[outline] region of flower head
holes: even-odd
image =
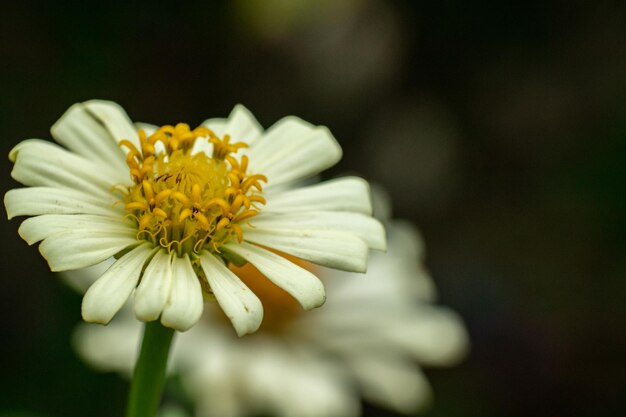
[[[254,282],[269,315],[257,333],[243,339],[236,339],[229,330],[225,320],[216,314],[208,314],[190,331],[179,337],[172,353],[173,371],[177,372],[194,403],[197,417],[240,417],[250,415],[262,415],[320,417],[350,417],[360,415],[360,394],[369,401],[398,412],[411,414],[429,403],[432,393],[420,366],[451,366],[462,358],[467,348],[467,336],[462,322],[455,313],[446,308],[434,305],[435,287],[420,261],[424,258],[422,243],[412,226],[403,221],[388,225],[390,247],[387,254],[373,253],[366,276],[307,265],[325,281],[329,296],[325,307],[303,315],[293,308],[287,295],[271,283],[260,281],[255,270],[238,271],[246,282]],[[129,314],[123,313],[106,328],[83,324],[77,330],[74,341],[81,356],[98,367],[130,374],[141,329]],[[89,279],[84,272],[74,278]]]
[[[54,139],[66,148],[37,139],[22,141],[9,154],[15,164],[11,176],[28,187],[9,191],[4,197],[8,216],[36,216],[24,220],[18,232],[30,244],[42,241],[38,248],[54,272],[89,267],[114,256],[116,260],[86,292],[81,306],[84,320],[107,324],[133,293],[135,315],[144,322],[159,319],[165,325],[183,331],[194,325],[202,315],[204,298],[215,298],[240,335],[257,330],[264,314],[260,300],[228,266],[250,263],[268,279],[286,291],[306,309],[317,307],[325,301],[324,287],[315,275],[283,257],[287,254],[319,264],[350,271],[364,271],[369,248],[386,249],[382,225],[371,217],[368,184],[357,177],[300,187],[295,184],[335,164],[341,158],[341,149],[326,127],[317,127],[292,116],[282,119],[265,133],[250,113],[242,106],[236,106],[227,119],[211,119],[194,129],[183,123],[163,126],[133,125],[121,106],[105,101],[91,101],[73,105],[51,129]]]

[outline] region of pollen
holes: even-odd
[[[137,225],[137,239],[151,242],[181,256],[185,254],[197,254],[203,250],[219,253],[221,245],[233,240],[243,241],[243,232],[241,225],[257,215],[265,201],[261,189],[268,179],[262,174],[248,174],[248,156],[235,157],[239,150],[248,146],[242,142],[232,142],[229,135],[219,136],[204,126],[191,130],[188,124],[180,123],[175,126],[162,126],[149,136],[143,130],[139,130],[139,150],[130,140],[121,140],[120,145],[128,150],[126,159],[133,185],[123,189],[125,209]],[[212,149],[211,156],[199,149]],[[200,146],[203,140],[207,146]]]

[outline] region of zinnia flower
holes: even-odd
[[[449,366],[460,360],[467,350],[467,335],[461,319],[449,309],[432,304],[437,296],[432,280],[422,265],[423,255],[422,240],[407,222],[395,222],[388,226],[389,249],[387,254],[373,253],[366,276],[307,265],[324,280],[329,298],[323,308],[303,315],[284,291],[268,282],[259,280],[259,273],[249,268],[237,271],[246,282],[255,283],[268,315],[258,332],[243,339],[236,338],[224,319],[215,314],[206,314],[193,329],[179,337],[172,351],[171,370],[178,373],[195,406],[197,417],[239,417],[257,415],[312,417],[351,417],[360,415],[360,396],[371,402],[398,412],[410,414],[426,406],[431,398],[431,388],[420,366]],[[142,329],[130,314],[122,313],[108,327],[81,324],[74,336],[75,346],[84,359],[99,368],[129,374],[132,369]],[[69,277],[79,284],[89,279],[86,271]]]
[[[9,191],[4,197],[8,216],[34,216],[23,221],[18,232],[30,244],[42,241],[38,248],[54,272],[90,267],[114,256],[116,260],[84,294],[81,315],[88,322],[108,323],[134,292],[134,314],[142,321],[160,320],[166,326],[184,331],[194,325],[202,315],[204,298],[215,298],[240,335],[257,330],[264,312],[260,300],[226,265],[251,263],[268,279],[292,295],[305,310],[317,307],[325,301],[324,287],[316,276],[280,255],[287,254],[325,266],[352,271],[365,271],[369,248],[386,249],[382,224],[371,218],[368,184],[360,178],[350,178],[299,187],[295,185],[338,162],[342,150],[327,128],[312,125],[295,117],[285,117],[265,132],[246,108],[237,105],[227,119],[210,119],[194,130],[182,123],[172,126],[133,125],[121,106],[107,101],[90,101],[72,106],[51,129],[52,136],[63,147],[38,139],[22,141],[9,154],[15,164],[11,176],[28,187]]]

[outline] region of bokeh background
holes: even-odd
[[[626,2],[544,1],[523,2],[336,0],[192,1],[183,4],[83,2],[10,2],[0,7],[0,154],[5,155],[16,142],[29,137],[49,138],[49,127],[72,103],[97,97],[121,102],[133,119],[161,124],[186,121],[195,126],[207,117],[226,116],[235,103],[244,103],[266,128],[287,113],[329,126],[344,148],[345,157],[327,176],[353,172],[385,186],[394,198],[395,214],[419,224],[427,242],[429,267],[439,289],[440,301],[458,311],[465,320],[473,343],[470,355],[458,368],[427,371],[435,392],[435,403],[424,416],[617,416],[626,413],[626,192]],[[18,221],[2,221],[0,304],[3,319],[0,349],[0,416],[96,417],[122,415],[128,383],[112,374],[98,374],[83,365],[71,350],[68,337],[79,318],[80,298],[52,275],[36,250],[28,247],[17,235]],[[9,177],[10,163],[3,159],[0,178],[3,193],[17,185]],[[394,416],[368,404],[366,416]]]

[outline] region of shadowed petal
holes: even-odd
[[[214,256],[206,252],[200,257],[202,267],[207,278],[209,284],[216,298],[218,303],[226,315],[231,321],[236,331],[239,336],[256,331],[262,322],[263,314],[262,304],[256,295],[231,271],[219,260]]]

